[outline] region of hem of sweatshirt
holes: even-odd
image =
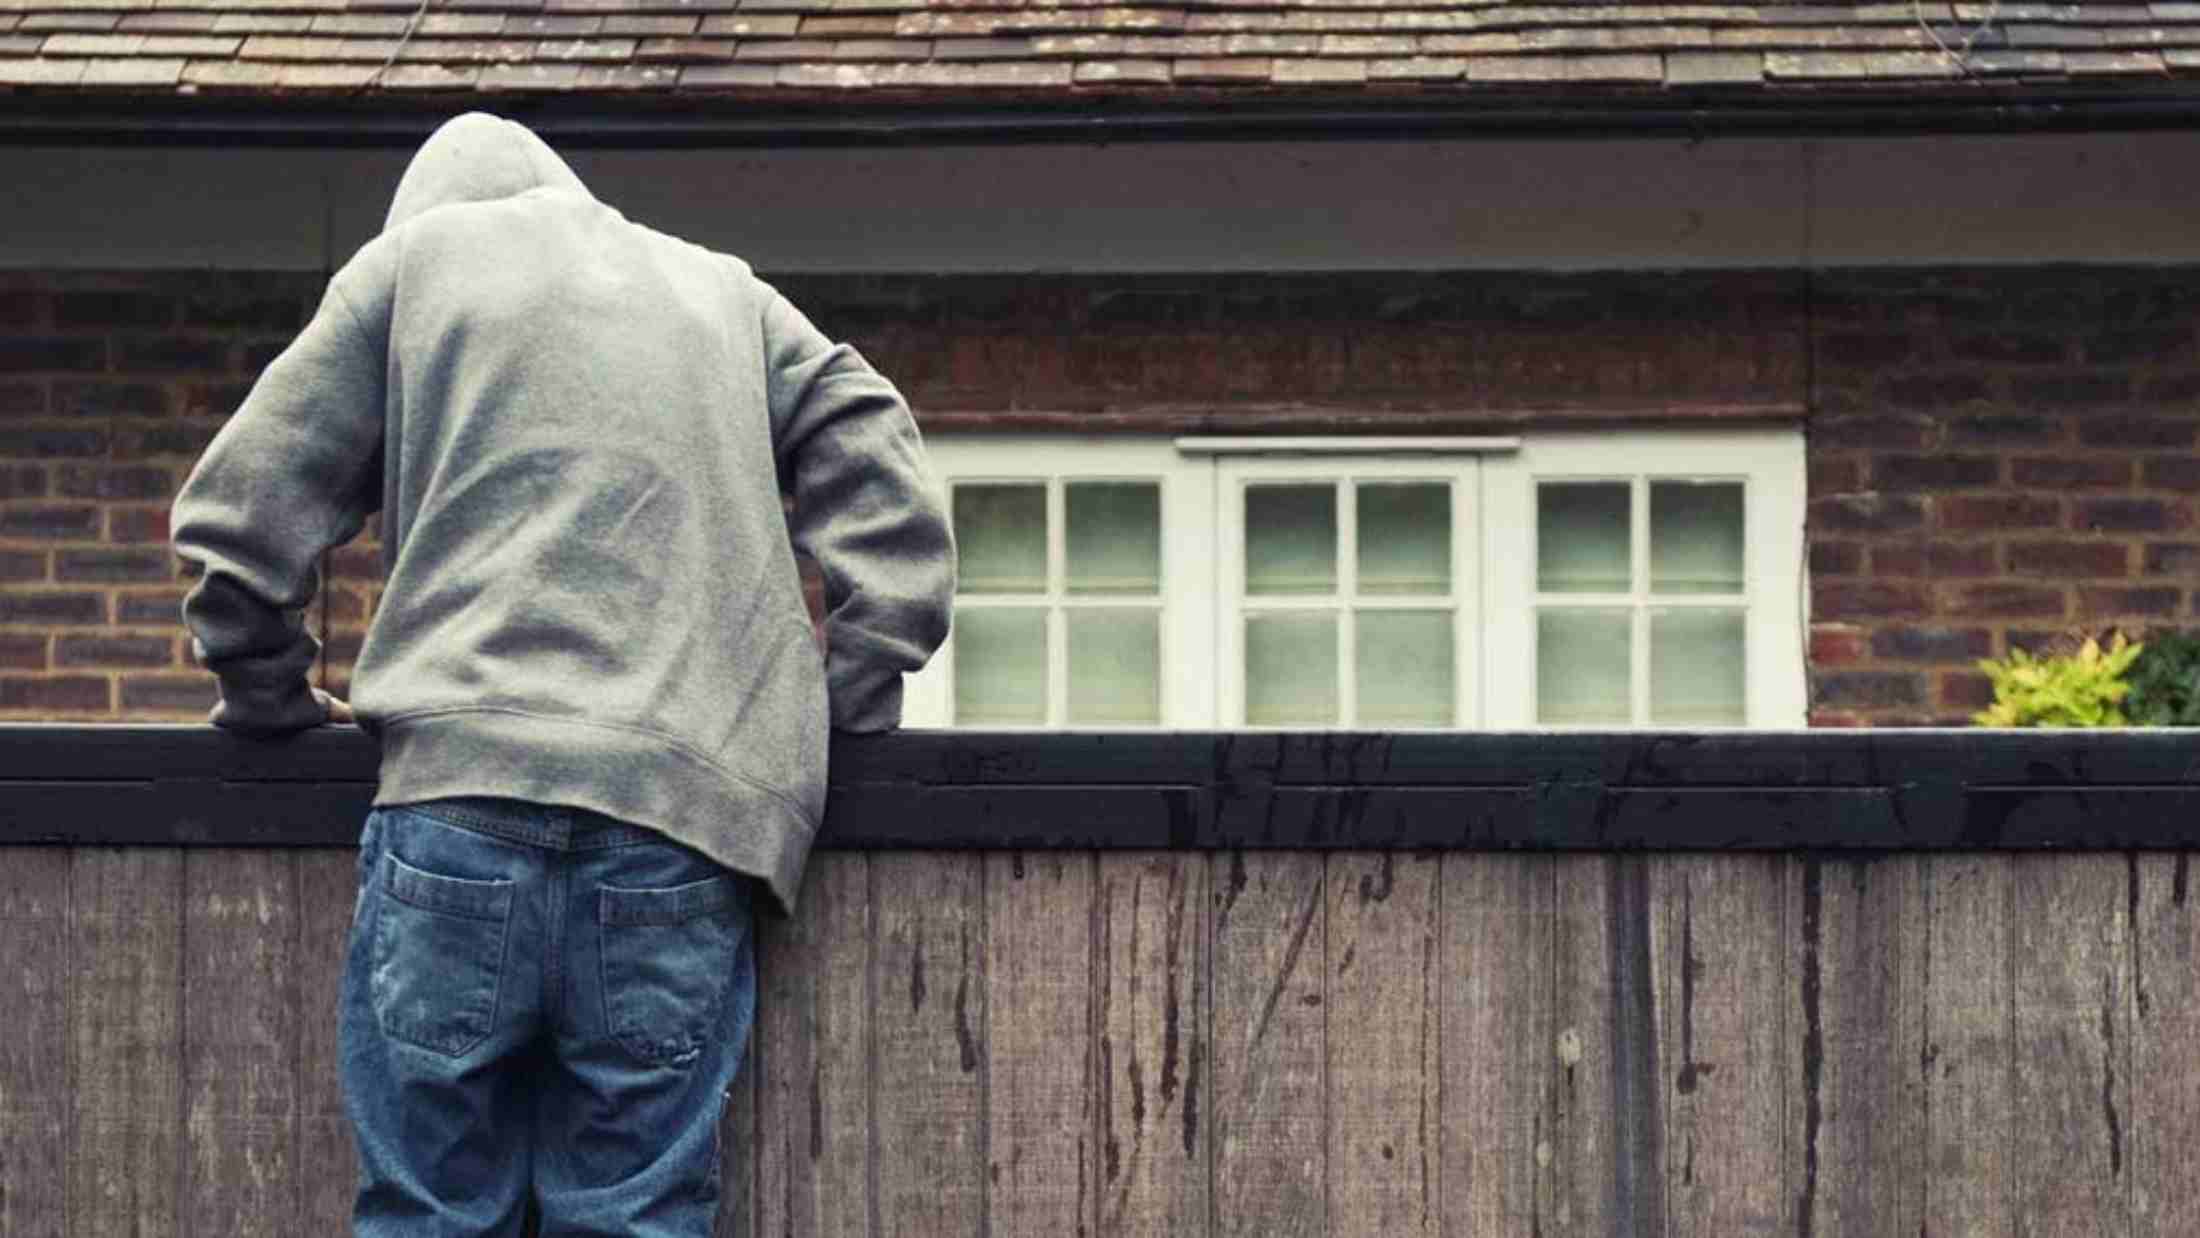
[[[654,830],[768,886],[784,915],[791,915],[816,826],[787,793],[740,777],[692,753],[673,739],[643,729],[501,709],[458,708],[381,719],[382,759],[376,807],[463,796],[486,796],[581,808]]]

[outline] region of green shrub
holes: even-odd
[[[2132,665],[2128,678],[2130,689],[2125,708],[2133,724],[2159,726],[2200,726],[2200,632],[2184,633],[2155,633],[2145,644],[2144,651]]]
[[[2005,659],[1980,661],[1978,665],[1995,684],[1996,703],[1973,718],[1979,725],[1996,727],[2102,727],[2126,725],[2128,720],[2121,705],[2131,688],[2123,678],[2145,647],[2129,644],[2119,633],[2106,652],[2090,637],[2074,654],[2037,658],[2023,650],[2012,650]]]

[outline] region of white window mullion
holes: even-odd
[[[1347,728],[1357,726],[1358,706],[1356,625],[1357,581],[1357,518],[1358,506],[1357,481],[1347,476],[1336,483],[1337,578],[1335,583],[1338,616],[1336,646],[1339,718],[1339,725]]]
[[[1629,725],[1643,726],[1649,718],[1650,681],[1649,620],[1648,609],[1650,581],[1649,483],[1639,475],[1630,482],[1630,690]]]

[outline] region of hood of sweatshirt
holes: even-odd
[[[413,157],[399,183],[383,229],[387,232],[434,208],[459,203],[491,201],[515,196],[538,188],[553,187],[589,196],[586,185],[546,143],[523,125],[486,113],[473,111],[441,124]]]

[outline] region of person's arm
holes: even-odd
[[[955,584],[955,556],[951,533],[911,412],[897,390],[848,345],[832,343],[784,298],[772,292],[763,322],[773,434],[782,476],[791,479],[794,507],[790,526],[795,548],[817,562],[823,581],[831,726],[850,733],[892,730],[901,722],[903,673],[919,669],[946,638]]]
[[[175,552],[203,569],[182,607],[197,657],[219,679],[220,697],[210,721],[244,733],[274,735],[349,718],[349,710],[308,683],[320,644],[305,628],[302,615],[318,584],[318,561],[324,550],[352,539],[380,499],[379,473],[384,411],[384,332],[372,330],[344,292],[340,275],[303,332],[271,363],[198,462],[173,504],[172,523]]]

